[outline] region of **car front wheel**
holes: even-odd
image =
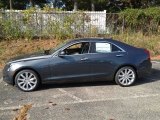
[[[136,74],[135,70],[131,67],[126,66],[128,67],[123,67],[118,70],[115,76],[115,80],[118,85],[125,87],[133,85],[134,81],[135,83],[136,78]]]
[[[19,72],[18,73],[15,78],[15,83],[20,90],[27,92],[35,90],[38,86],[39,84],[39,79],[37,75],[34,71],[30,70],[23,70]]]

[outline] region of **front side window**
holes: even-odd
[[[63,50],[65,53],[65,55],[73,55],[84,54],[89,52],[89,48],[90,46],[89,42],[81,42],[83,43],[78,43],[74,44]]]
[[[114,45],[106,42],[97,42],[94,44],[94,48],[93,52],[96,53],[107,53],[116,52],[123,51],[121,49]]]

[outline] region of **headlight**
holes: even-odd
[[[7,71],[10,71],[10,68],[14,65],[11,63],[7,65]]]
[[[10,63],[8,68],[7,71],[14,71],[20,67],[20,64],[18,63]]]

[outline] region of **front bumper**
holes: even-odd
[[[3,81],[4,81],[9,84],[14,85],[14,83],[12,79],[13,78],[11,78],[8,76],[3,76]]]
[[[10,72],[9,70],[8,72],[9,67],[10,66],[6,65],[3,70],[3,81],[4,81],[9,84],[14,85],[14,81],[12,76]]]

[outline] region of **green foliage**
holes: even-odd
[[[65,6],[65,10],[73,10],[74,4],[74,2],[78,1],[77,2],[77,6],[79,10],[91,10],[91,4],[94,4],[96,10],[100,11],[101,10],[107,10],[109,12],[118,12],[126,8],[146,8],[155,6],[159,6],[160,4],[160,0],[55,0],[55,4],[54,6],[55,8],[58,7],[58,2],[62,1]],[[45,7],[43,6],[48,3],[47,0],[12,0],[12,5],[14,10],[15,9],[21,10],[26,9],[26,3],[27,5],[30,1],[31,2],[33,6],[37,5],[41,7],[41,8]],[[10,5],[9,0],[0,0],[0,9],[2,8],[9,9],[10,7]]]
[[[145,35],[159,34],[160,18],[160,8],[157,7],[144,9],[127,9],[119,14],[112,14],[107,21],[106,31],[100,32],[96,25],[93,25],[90,23],[91,17],[83,12],[84,11],[78,11],[73,13],[71,12],[64,12],[60,10],[58,11],[55,9],[48,9],[48,7],[47,7],[42,11],[38,11],[34,8],[29,9],[15,14],[18,14],[18,17],[11,12],[6,14],[7,18],[5,17],[1,20],[0,25],[0,38],[9,39],[19,39],[23,38],[27,39],[40,38],[48,38],[65,39],[85,36],[89,37],[93,36],[95,37],[103,34],[117,34],[126,33],[130,34],[139,32],[144,34]]]
[[[4,20],[6,21],[1,21],[1,26],[2,32],[1,30],[2,38],[6,39],[10,39],[8,40],[13,39],[17,39],[21,37],[21,34],[18,21],[12,20]]]
[[[158,27],[160,24],[160,8],[158,7],[151,7],[153,8],[139,9],[127,9],[121,12],[120,15],[120,20],[126,19],[125,20],[126,29],[128,28],[129,30],[137,32],[138,31],[143,31],[144,34],[148,33],[147,34],[151,32],[152,33],[157,33],[158,31]]]
[[[46,5],[45,5],[42,10],[45,12],[53,12],[62,11],[62,9],[56,8],[51,8],[50,6]]]
[[[33,6],[32,8],[22,11],[23,16],[24,14],[23,18],[23,22],[27,24],[27,23],[31,22],[32,16],[36,11],[36,10]]]
[[[49,14],[51,14],[49,11],[45,12],[46,11],[37,12],[33,7],[32,9],[26,10],[19,13],[10,13],[8,12],[4,13],[3,18],[1,21],[0,28],[1,36],[2,38],[10,40],[15,39],[19,39],[24,38],[29,40],[35,38],[52,38],[61,39],[74,38],[78,35],[86,34],[91,33],[90,28],[86,29],[84,24],[90,20],[89,16],[83,12],[74,12],[74,13],[59,11],[52,11],[52,15]],[[18,14],[18,19],[16,15],[13,14]],[[93,26],[88,26],[91,27]]]
[[[83,34],[83,28],[85,20],[84,21],[84,16],[85,16],[87,15],[82,12],[77,12],[73,13],[69,13],[59,14],[57,13],[56,19],[52,20],[49,21],[47,25],[42,34],[45,35],[47,35],[54,38],[59,39],[63,39],[72,38],[76,37],[77,34]],[[78,16],[80,17],[77,17]]]
[[[35,11],[34,8],[28,10],[22,11],[23,16],[21,21],[21,19],[17,19],[14,15],[18,13],[11,12],[5,13],[1,13],[3,14],[2,17],[3,19],[0,20],[0,24],[1,32],[0,30],[1,35],[0,37],[4,39],[10,40],[15,39],[21,39],[23,38],[28,39],[28,40],[33,38],[35,34],[35,31],[33,30],[32,21],[32,15]],[[19,14],[21,14],[20,12]]]

